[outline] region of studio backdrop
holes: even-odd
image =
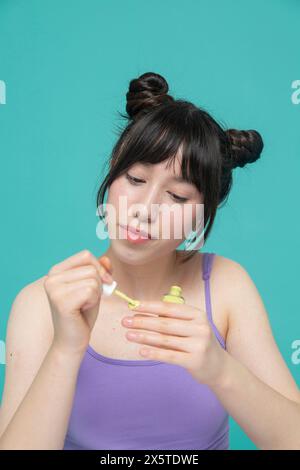
[[[109,245],[97,237],[96,191],[105,174],[103,163],[111,152],[121,121],[118,111],[124,112],[124,98],[129,80],[149,71],[161,73],[171,85],[170,91],[175,97],[187,99],[206,109],[227,128],[257,129],[265,140],[261,158],[254,165],[235,170],[233,185],[227,204],[219,210],[212,232],[203,249],[233,259],[245,267],[259,290],[267,310],[277,344],[296,382],[300,386],[300,352],[299,253],[300,225],[299,219],[300,135],[300,71],[299,30],[300,4],[297,0],[207,1],[153,0],[149,2],[138,0],[70,0],[0,0],[0,154],[1,254],[0,277],[0,399],[4,384],[6,327],[13,299],[22,288],[48,272],[52,265],[87,247],[98,257]],[[255,445],[231,418],[231,449],[255,449]]]

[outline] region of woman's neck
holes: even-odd
[[[174,284],[180,284],[181,280],[182,272],[179,261],[181,257],[179,251],[174,251],[164,257],[161,257],[142,264],[128,263],[117,257],[111,246],[104,254],[110,258],[113,269],[113,278],[118,284],[118,288],[130,297],[139,300],[152,300],[160,297],[164,294],[169,291],[170,286]]]

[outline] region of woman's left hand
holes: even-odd
[[[124,317],[121,324],[130,329],[125,333],[128,340],[146,345],[140,349],[140,354],[148,359],[160,361],[178,365],[184,367],[198,382],[210,385],[218,384],[224,371],[224,365],[227,353],[220,345],[213,331],[205,311],[186,304],[179,304],[161,301],[144,301],[131,311],[136,312],[142,312],[152,315],[138,314]],[[126,318],[132,320],[131,324],[126,323]],[[135,338],[131,337],[132,332],[139,336]]]

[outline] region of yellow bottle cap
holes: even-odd
[[[169,295],[180,297],[181,295],[182,290],[180,286],[173,285],[175,286],[171,286],[170,290]]]

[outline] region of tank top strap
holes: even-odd
[[[211,300],[210,289],[210,283],[209,281],[211,272],[214,253],[206,252],[204,253],[203,254],[204,258],[203,259],[203,266],[202,277],[205,283],[205,295],[206,311],[208,319],[212,326],[215,330],[215,326],[213,321],[212,312]]]
[[[224,339],[220,333],[213,320],[212,309],[211,297],[210,286],[210,278],[212,267],[214,257],[215,253],[209,252],[203,252],[203,258],[202,277],[204,281],[205,285],[205,299],[206,311],[207,317],[210,323],[215,334],[223,348],[226,347]]]
[[[208,280],[210,276],[212,265],[214,254],[215,253],[204,252],[203,255],[204,256],[203,261],[203,267],[202,276],[203,280]]]

